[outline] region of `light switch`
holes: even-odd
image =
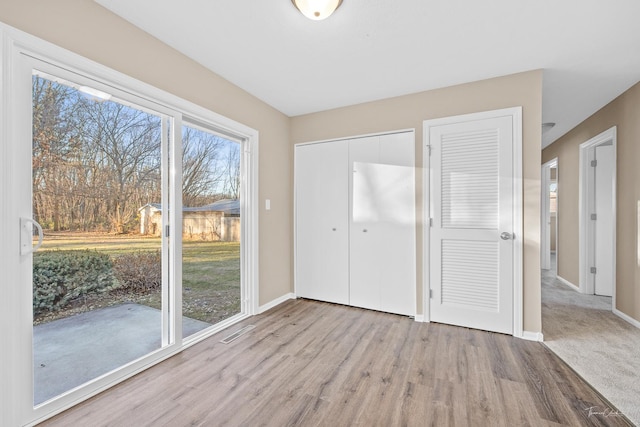
[[[266,199],[265,202],[265,209],[270,211],[271,207],[270,199]]]

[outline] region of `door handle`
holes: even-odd
[[[514,237],[513,233],[507,232],[503,232],[500,234],[500,238],[503,240],[507,240],[514,239]]]
[[[40,224],[34,220],[29,218],[20,218],[20,225],[21,229],[20,238],[20,251],[21,255],[27,255],[35,252],[42,246],[43,242],[43,232],[42,228]],[[38,243],[33,247],[32,238],[33,233],[32,226],[36,227],[38,231]]]

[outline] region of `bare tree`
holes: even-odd
[[[240,164],[240,144],[235,143],[228,141],[229,144],[226,158],[225,173],[225,179],[223,191],[226,197],[232,199],[239,199],[240,195],[240,188],[241,178],[240,173],[241,169]]]
[[[34,201],[34,213],[37,219],[44,223],[49,223],[54,230],[60,230],[63,226],[63,207],[62,202],[69,187],[69,164],[77,157],[80,146],[75,124],[77,113],[73,91],[69,87],[35,76],[32,81],[33,101],[33,116],[32,120],[33,150],[32,158]]]
[[[80,229],[86,231],[108,230],[124,234],[137,223],[137,210],[146,203],[161,202],[162,177],[160,168],[161,160],[161,117],[134,107],[115,101],[101,101],[89,98],[67,83],[36,75],[33,79],[33,173],[34,207],[36,217],[48,230]],[[238,198],[240,185],[240,160],[239,145],[210,132],[185,125],[182,130],[183,156],[183,205],[198,206],[213,202],[223,197]]]
[[[183,206],[195,206],[209,202],[223,178],[224,172],[219,166],[224,140],[216,135],[183,125],[182,135],[183,153],[182,165],[183,171],[182,178]]]
[[[142,200],[147,199],[150,187],[156,191],[160,188],[159,173],[161,154],[161,122],[159,117],[115,102],[97,102],[85,99],[83,101],[86,117],[83,136],[87,144],[95,146],[97,150],[95,161],[97,167],[96,171],[102,178],[98,193],[107,204],[107,212],[113,231],[124,234],[135,218]]]

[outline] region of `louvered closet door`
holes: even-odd
[[[513,238],[512,117],[501,117],[432,127],[430,131],[432,184],[431,188],[433,224],[431,228],[430,253],[431,321],[439,322],[511,334],[513,330]]]

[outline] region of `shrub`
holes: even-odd
[[[112,289],[116,283],[112,267],[112,261],[108,255],[95,251],[83,250],[55,251],[35,252],[33,260],[33,305],[34,315],[47,311],[55,311],[64,307],[72,301],[91,293],[103,292]]]
[[[139,252],[117,256],[113,260],[113,264],[114,272],[119,282],[118,291],[132,292],[137,293],[147,293],[151,291],[160,289],[162,282],[161,253],[157,252]]]

